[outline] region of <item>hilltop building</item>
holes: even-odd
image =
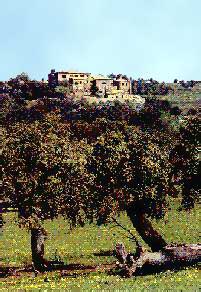
[[[77,79],[74,83],[74,85],[83,84],[84,84],[86,80],[92,74],[90,73],[81,72],[71,71],[62,71],[56,72],[55,69],[52,69],[50,73],[48,75],[48,81],[49,85],[53,86],[57,86],[60,84],[67,82],[71,81],[70,80],[70,78],[72,83],[72,79]]]
[[[48,83],[51,87],[55,87],[61,85],[68,86],[71,92],[76,95],[82,94],[85,95],[96,95],[100,97],[105,97],[110,95],[111,98],[119,96],[122,97],[126,95],[132,95],[133,91],[133,82],[131,78],[130,79],[125,75],[120,74],[114,75],[116,74],[111,74],[107,77],[102,75],[92,75],[91,73],[72,71],[59,71],[57,72],[53,69],[48,75]]]
[[[113,87],[113,79],[108,77],[105,77],[101,75],[97,75],[99,76],[93,76],[92,79],[93,77],[92,84],[95,85],[98,89],[98,95],[102,96],[103,95],[106,93],[110,93]]]
[[[115,79],[113,81],[113,85],[115,89],[120,90],[124,93],[131,93],[131,83],[129,79],[121,74],[117,75]]]

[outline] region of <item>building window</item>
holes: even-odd
[[[75,75],[75,77],[78,77],[78,75]]]
[[[66,78],[66,75],[62,75],[62,78]]]
[[[127,87],[127,82],[126,85]]]
[[[78,82],[75,82],[75,85],[78,85]]]
[[[82,84],[82,81],[80,81],[80,84]]]
[[[124,83],[122,83],[122,86],[124,86]]]
[[[84,77],[84,74],[81,74],[80,77]]]

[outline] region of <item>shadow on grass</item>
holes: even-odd
[[[187,264],[187,263],[181,265],[177,264],[173,263],[175,264],[159,265],[151,266],[148,264],[144,264],[144,266],[136,270],[133,276],[136,277],[141,277],[149,275],[154,275],[167,272],[167,271],[176,272],[189,268],[194,269],[199,267],[199,266],[198,262],[192,262],[191,264]],[[110,275],[116,275],[122,277],[126,277],[125,275],[125,271],[117,267],[107,273]]]
[[[47,266],[46,266],[41,274],[47,272],[59,271],[61,277],[65,277],[76,278],[82,276],[82,277],[87,276],[94,273],[105,273],[109,275],[117,275],[123,277],[122,270],[116,266],[116,262],[104,264],[94,265],[86,265],[77,263],[75,264],[64,264],[63,262],[55,261],[49,261]],[[183,263],[182,265],[178,264],[171,264],[150,266],[149,264],[144,264],[144,266],[136,270],[134,276],[139,276],[152,275],[156,274],[170,270],[174,272],[184,269],[187,267],[195,268],[199,266],[197,260],[190,263]],[[10,267],[8,266],[0,267],[0,278],[6,278],[12,276],[20,277],[28,274],[33,277],[35,277],[40,273],[34,269],[33,265],[26,265],[23,267]],[[97,256],[107,256],[114,255],[114,251],[103,251],[105,252],[96,253]]]
[[[15,266],[9,267],[11,266],[6,266],[0,267],[0,278],[5,278],[11,276],[18,276],[22,274],[23,272],[28,273],[33,272],[33,266],[31,265],[23,267],[17,266],[13,267]]]
[[[95,256],[115,256],[115,250],[111,250],[103,251],[102,250],[100,251],[92,254]]]
[[[105,272],[110,271],[110,270],[115,268],[116,264],[115,263],[111,264],[90,265],[78,264],[70,264],[66,265],[62,262],[50,261],[49,263],[48,261],[48,265],[41,273],[41,274],[47,272],[60,271],[61,277],[73,277],[86,276],[94,272]],[[10,267],[8,266],[0,267],[0,278],[6,278],[10,276],[14,276],[18,277],[29,274],[35,277],[40,273],[34,269],[33,265],[27,265],[24,267]]]

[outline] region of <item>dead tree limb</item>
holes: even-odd
[[[181,268],[185,266],[190,266],[196,264],[200,261],[201,253],[201,245],[197,244],[192,244],[186,245],[188,244],[178,245],[167,245],[162,251],[158,252],[149,252],[142,249],[141,254],[136,254],[128,253],[125,248],[124,244],[117,244],[116,249],[116,254],[118,261],[119,259],[118,267],[121,271],[121,274],[126,277],[130,277],[135,274],[135,275],[149,272],[161,271],[167,269],[177,269]]]

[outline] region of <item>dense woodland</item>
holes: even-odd
[[[118,101],[108,104],[89,104],[83,100],[75,101],[72,97],[64,95],[60,98],[55,92],[46,85],[35,84],[31,90],[26,80],[18,89],[15,80],[11,80],[9,86],[16,89],[1,95],[1,119],[3,144],[2,151],[2,172],[1,201],[4,208],[10,207],[18,209],[20,226],[28,228],[31,232],[32,257],[35,269],[41,271],[47,269],[50,264],[44,259],[44,244],[46,233],[43,227],[43,221],[49,218],[53,219],[61,215],[71,222],[72,228],[78,225],[82,226],[87,222],[95,222],[99,224],[105,224],[121,212],[126,212],[140,236],[148,245],[153,252],[163,251],[167,247],[166,239],[153,228],[149,218],[163,218],[168,208],[168,197],[181,198],[181,208],[187,210],[192,209],[198,200],[199,182],[198,176],[199,170],[199,159],[198,155],[199,141],[199,122],[196,109],[191,109],[185,117],[179,107],[172,107],[168,101],[155,98],[147,98],[144,106],[140,111],[136,111],[135,106],[130,102],[122,104]]]

